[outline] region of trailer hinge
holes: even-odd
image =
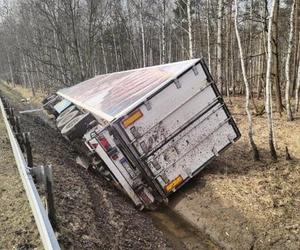
[[[199,74],[198,70],[195,64],[192,68],[193,72],[194,72],[195,76]]]
[[[192,176],[192,172],[190,168],[189,167],[185,169],[185,173],[186,173],[188,177],[192,178],[193,174]]]
[[[176,78],[174,81],[175,85],[176,85],[177,89],[181,88],[181,84],[179,80],[179,79]]]
[[[144,104],[146,107],[146,108],[148,111],[152,109],[150,108],[152,108],[149,100],[145,100],[144,103]]]
[[[228,135],[227,137],[230,143],[234,143],[234,138],[232,138],[232,135]]]
[[[131,132],[134,137],[134,138],[138,138],[142,136],[141,135],[138,131],[135,126],[132,126],[130,129]]]
[[[213,146],[212,151],[215,156],[219,156],[219,154],[216,148],[214,147]]]

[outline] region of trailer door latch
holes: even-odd
[[[177,89],[181,88],[181,84],[179,80],[179,79],[176,78],[174,81],[175,85],[176,85]]]

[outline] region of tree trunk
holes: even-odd
[[[279,1],[280,0],[273,0],[276,1],[276,6],[274,16],[274,22],[275,26],[274,29],[274,38],[275,60],[274,67],[275,81],[275,85],[276,101],[277,111],[278,111],[280,115],[283,111],[283,107],[282,100],[280,84],[280,68],[279,49],[278,24]]]
[[[294,16],[295,18],[295,29],[294,27],[295,33],[295,37],[294,42],[295,40],[294,53],[293,64],[292,68],[293,70],[292,85],[291,94],[293,94],[296,88],[297,82],[298,70],[298,65],[299,59],[298,61],[299,55],[299,45],[300,47],[299,40],[299,31],[298,33],[299,25],[299,1],[296,1],[295,12]]]
[[[238,29],[238,0],[235,0],[235,28],[236,36],[238,44],[240,56],[241,65],[243,78],[246,92],[246,105],[245,107],[248,119],[248,136],[249,142],[252,148],[253,155],[253,159],[255,160],[259,160],[259,153],[256,145],[253,138],[253,132],[252,117],[250,109],[249,101],[250,97],[250,92],[249,83],[246,74],[243,51],[241,43],[241,41]]]
[[[9,53],[9,52],[6,48],[7,54],[6,52],[7,56],[9,69],[10,73],[11,83],[13,86],[14,87],[15,87],[15,83],[13,75],[12,65]]]
[[[115,57],[116,67],[116,71],[119,71],[120,69],[119,64],[118,53],[116,43],[115,35],[114,31],[115,32],[113,28],[112,33],[113,42],[114,50]]]
[[[300,56],[298,59],[298,63],[297,78],[295,92],[295,112],[298,112],[299,110],[299,99],[300,83]],[[299,41],[300,39],[300,33],[299,35]],[[300,41],[299,42],[300,44]]]
[[[207,0],[207,51],[208,63],[208,67],[211,72],[211,57],[210,40],[210,0]]]
[[[269,144],[271,156],[273,160],[277,160],[277,155],[274,144],[273,124],[272,115],[272,83],[271,79],[272,65],[272,31],[273,17],[276,6],[276,2],[275,0],[272,2],[271,13],[269,17],[268,31],[267,38],[267,63],[266,84],[266,98],[265,102],[266,102],[265,106],[267,117],[267,121],[269,132]]]
[[[54,42],[55,47],[55,51],[59,67],[61,76],[64,82],[64,84],[66,84],[66,80],[65,76],[64,69],[62,66],[61,60],[59,55],[58,48],[58,41],[57,37],[56,32],[57,31],[53,30]]]
[[[139,15],[140,29],[141,33],[142,47],[142,67],[146,67],[146,60],[145,43],[145,35],[144,31],[143,16],[142,10],[143,8],[143,0],[140,0],[140,6]]]
[[[217,19],[218,17],[217,24],[217,82],[220,87],[221,87],[221,92],[222,90],[223,83],[222,74],[222,16],[223,0],[218,0],[218,12]]]
[[[274,46],[274,51],[275,55],[274,59],[273,68],[275,87],[276,99],[276,103],[277,111],[278,111],[280,115],[283,111],[282,99],[281,95],[280,82],[280,66],[279,53],[279,49],[278,40],[279,42],[278,35],[278,22],[279,4],[279,0],[274,0],[276,5],[274,12],[274,17],[273,21],[274,25],[273,36]]]
[[[193,57],[193,49],[192,32],[192,28],[191,13],[191,9],[190,11],[191,5],[191,0],[187,0],[186,2],[187,10],[187,15],[188,29],[188,33],[189,49],[189,59],[192,59]]]
[[[285,98],[286,102],[287,120],[292,122],[293,118],[290,101],[290,88],[291,84],[290,73],[290,66],[291,54],[293,46],[294,32],[294,25],[295,17],[294,17],[296,2],[298,0],[294,0],[293,3],[290,18],[290,30],[288,44],[288,50],[286,58],[285,71],[286,77],[286,81]]]
[[[166,35],[165,29],[166,31],[166,0],[163,0],[162,3],[162,7],[163,11],[162,16],[163,14],[162,19],[162,63],[165,63],[166,61],[166,37],[165,33]]]
[[[103,39],[101,38],[101,42],[100,40],[101,46],[100,44],[102,53],[103,61],[106,75],[108,73],[108,69],[106,55],[104,47]],[[102,37],[102,35],[100,36]]]

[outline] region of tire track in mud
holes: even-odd
[[[91,182],[90,181],[91,176],[89,176],[83,175],[82,177],[84,180],[91,198],[93,207],[94,208],[95,218],[99,218],[102,215],[99,209],[99,207],[104,206],[103,210],[105,210],[107,215],[108,221],[109,224],[113,227],[115,232],[114,237],[114,243],[111,247],[111,249],[117,249],[122,236],[124,224],[122,222],[114,220],[117,218],[117,217],[112,204],[109,198],[109,192],[98,187],[100,186]],[[93,176],[92,178],[98,179],[97,178],[97,174],[92,172]],[[106,181],[104,180],[100,180],[101,178],[100,176],[98,181]],[[97,227],[102,226],[97,223]]]

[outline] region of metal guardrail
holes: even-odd
[[[46,250],[56,250],[61,249],[56,238],[55,234],[48,217],[37,190],[22,152],[13,132],[10,124],[2,101],[0,97],[0,106],[4,122],[6,126],[7,131],[10,141],[15,159],[18,169],[20,175],[33,213],[35,220],[43,245]]]

